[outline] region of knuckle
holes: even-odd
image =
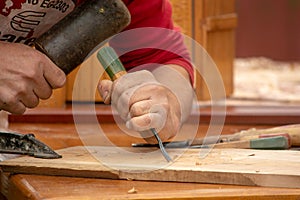
[[[143,76],[143,78],[152,79],[153,79],[153,75],[150,71],[146,70],[142,70],[138,72],[141,74],[138,74]]]
[[[13,95],[9,96],[7,96],[3,104],[5,105],[3,106],[7,106],[10,107],[16,104],[17,102],[17,98]]]
[[[26,79],[31,80],[35,80],[35,82],[37,82],[39,77],[41,77],[41,71],[38,67],[38,63],[37,65],[33,65],[27,68],[24,76],[25,76]]]
[[[38,51],[32,51],[28,52],[32,55],[30,56],[34,56],[32,57],[34,58],[36,62],[38,62],[42,63],[43,61],[46,57],[47,56],[43,54]]]
[[[138,116],[138,112],[139,114],[141,109],[138,107],[134,105],[132,107],[131,105],[130,112],[131,117],[133,117]]]
[[[150,116],[149,115],[145,115],[142,119],[141,123],[142,122],[140,125],[147,126],[149,126],[151,124],[152,120]]]
[[[7,111],[14,114],[22,114],[26,111],[26,107],[24,106],[18,101],[15,98],[11,97],[7,97],[2,105],[2,109],[3,109]]]
[[[161,94],[167,95],[166,94],[167,92],[165,87],[164,87],[160,85],[155,85],[157,86],[154,86],[156,91]]]
[[[28,84],[19,84],[16,92],[18,93],[16,95],[20,96],[18,95],[23,95],[27,93],[28,89],[29,89]]]
[[[19,84],[15,89],[15,91],[13,91],[13,94],[7,98],[11,99],[12,102],[15,102],[22,97],[26,96],[28,92],[27,84]]]

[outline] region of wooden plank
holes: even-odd
[[[168,149],[169,153],[175,162],[168,164],[157,149],[149,149],[105,147],[74,147],[60,150],[57,152],[63,155],[63,159],[57,159],[47,160],[29,157],[25,156],[14,159],[4,161],[0,163],[3,172],[51,175],[56,175],[99,178],[163,181],[210,183],[242,185],[293,188],[300,188],[300,172],[299,168],[300,164],[300,151],[294,151],[285,150],[277,151],[267,151],[243,149],[214,149],[208,153],[206,157],[199,157],[207,152],[197,149],[182,150],[184,149]]]

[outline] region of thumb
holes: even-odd
[[[98,90],[105,104],[109,104],[111,100],[112,87],[113,83],[111,80],[104,79],[103,81],[102,79],[98,85]]]

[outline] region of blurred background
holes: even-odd
[[[229,101],[240,105],[246,101],[261,100],[295,103],[300,101],[300,68],[299,64],[300,56],[300,0],[171,0],[173,7],[173,17],[176,25],[180,26],[183,33],[192,38],[204,47],[217,65],[222,77],[226,91],[226,96]],[[68,76],[66,87],[55,91],[50,100],[40,102],[40,107],[64,107],[72,102],[87,103],[94,102],[101,103],[102,99],[92,85],[99,80],[101,67],[94,54],[86,62]],[[210,94],[202,77],[207,73],[204,66],[203,74],[196,73],[196,79],[195,90],[199,101],[205,101],[210,100]],[[193,46],[193,44],[187,43],[196,64],[202,65],[201,57]],[[75,96],[73,92],[75,79],[77,91]],[[79,75],[78,69],[82,69]]]
[[[236,28],[236,34],[235,41],[236,53],[234,65],[235,69],[234,78],[234,97],[256,99],[282,101],[286,103],[298,103],[300,100],[300,68],[299,64],[300,58],[300,0],[236,0],[236,10],[238,17],[238,25]]]
[[[300,33],[300,0],[236,0],[236,9],[239,23],[236,29],[236,58],[254,57],[258,57],[262,56],[276,60],[289,62],[292,61],[300,61],[300,41],[299,37]]]

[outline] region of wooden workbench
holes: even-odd
[[[9,199],[84,199],[226,199],[300,199],[300,189],[273,188],[211,184],[164,182],[138,181],[126,180],[117,180],[55,176],[48,176],[21,174],[8,175],[6,174],[2,176],[2,194]],[[53,113],[48,114],[48,120],[53,123],[36,123],[46,120],[47,112],[33,111],[22,117],[18,116],[10,116],[10,129],[24,133],[34,133],[36,137],[50,146],[55,149],[60,149],[75,146],[82,145],[81,141],[74,125],[71,121],[67,122],[70,113],[68,109],[61,112],[55,112],[57,121],[65,119],[64,123],[56,123],[51,117]],[[228,108],[228,118],[221,134],[227,134],[250,128],[263,128],[272,127],[276,124],[280,125],[287,124],[289,119],[295,124],[299,119],[300,113],[298,108],[293,107],[293,113],[286,109],[273,109],[263,111],[262,109],[257,113],[256,124],[255,119],[250,112],[245,112],[245,109],[253,109],[253,107],[245,107],[241,108]],[[134,142],[141,142],[141,140],[124,135],[120,135],[117,126],[111,121],[112,119],[107,108],[100,108],[99,118],[103,119],[104,123],[101,124],[102,129],[106,132],[108,137],[115,145],[122,146],[129,146]],[[209,110],[203,109],[202,121],[198,127],[197,137],[201,137],[206,132],[208,125],[205,117],[209,118]],[[89,123],[85,124],[86,137],[90,137],[95,130],[89,128]],[[127,193],[134,187],[137,193]],[[273,116],[274,120],[270,120],[270,116]],[[263,118],[267,119],[265,124]],[[242,109],[243,113],[239,113]]]

